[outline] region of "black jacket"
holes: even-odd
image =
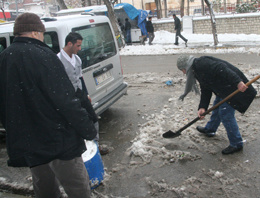
[[[154,28],[152,22],[151,21],[147,21],[146,24],[146,28],[147,32],[153,33],[154,32]]]
[[[223,99],[236,90],[237,90],[237,86],[240,81],[242,81],[245,83],[249,81],[242,72],[238,68],[227,62],[213,57],[203,56],[195,59],[192,66],[193,71],[197,80],[199,81],[201,89],[201,98],[199,108],[203,108],[207,109],[209,105],[212,94],[213,93]],[[251,103],[254,99],[257,93],[251,84],[248,89],[244,93],[240,92],[231,98],[228,102],[232,107],[242,113],[243,113],[247,110]]]
[[[125,29],[126,31],[131,29],[131,23],[129,21],[125,21]]]
[[[181,29],[181,24],[180,20],[177,16],[174,18],[175,30]]]
[[[24,167],[28,166],[31,167],[50,162],[55,159],[68,160],[81,155],[86,149],[84,139],[92,140],[96,135],[96,130],[85,109],[81,107],[80,102],[75,96],[75,91],[73,86],[70,81],[62,64],[56,55],[49,47],[39,40],[23,37],[14,38],[13,44],[0,54],[0,117],[5,129],[7,133],[7,150],[9,158],[8,162],[8,166]]]

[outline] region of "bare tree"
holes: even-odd
[[[113,3],[114,3],[116,2],[111,2],[108,0],[103,0],[105,5],[106,5],[108,13],[108,16],[112,25],[112,27],[114,31],[116,37],[118,41],[119,47],[123,46],[125,45],[124,38],[118,23],[113,7]]]
[[[57,2],[61,9],[68,9],[64,1],[65,0],[57,0]]]
[[[85,0],[81,0],[81,4],[83,8],[84,6],[85,8],[86,4]]]
[[[120,30],[119,26],[117,22],[117,19],[115,15],[112,3],[108,0],[103,0],[105,5],[106,5],[108,13],[108,16],[112,25],[114,31],[116,36],[120,34]]]
[[[224,12],[226,15],[227,11],[227,5],[226,0],[224,0]]]
[[[165,17],[169,16],[168,15],[168,11],[167,13],[168,10],[167,5],[167,0],[164,0],[164,7],[165,11],[164,9]]]
[[[5,12],[2,6],[0,9],[1,9],[4,17],[5,22],[6,21],[6,17]]]
[[[209,0],[205,0],[205,2],[207,5],[208,6],[211,20],[212,30],[214,42],[214,45],[217,46],[218,44],[218,39],[216,25],[215,15],[213,9],[212,4]]]
[[[159,20],[162,16],[162,14],[161,9],[162,11],[161,6],[161,0],[155,0],[157,11],[157,17]]]
[[[190,0],[187,0],[187,13],[188,17],[190,14],[189,9],[190,11]]]
[[[181,16],[182,18],[184,15],[184,8],[185,0],[181,0],[181,4],[180,8]]]
[[[201,6],[202,4],[201,9],[202,14],[204,17],[205,13],[204,0],[201,0]]]

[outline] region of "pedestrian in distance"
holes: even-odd
[[[17,17],[14,24],[13,33],[15,37],[12,44],[0,54],[0,119],[7,133],[6,139],[8,158],[8,165],[14,167],[29,167],[32,175],[33,185],[34,191],[37,198],[45,198],[47,197],[58,198],[62,197],[59,186],[61,184],[69,198],[90,198],[91,192],[88,173],[81,156],[86,149],[84,139],[91,140],[95,138],[97,134],[95,127],[86,110],[81,107],[80,101],[75,95],[75,90],[65,70],[63,65],[55,53],[43,42],[44,38],[45,27],[38,16],[32,13],[24,13]]]
[[[87,111],[96,128],[97,132],[97,137],[96,135],[95,141],[99,142],[99,127],[98,118],[95,112],[91,103],[91,99],[88,93],[82,74],[82,62],[80,58],[77,54],[81,49],[81,45],[83,40],[83,38],[79,33],[73,32],[71,32],[66,36],[65,41],[65,47],[57,55],[63,64],[67,73],[67,74],[73,85],[75,90],[76,96],[80,99],[82,107],[84,107]],[[101,155],[105,155],[109,152],[107,148],[99,146],[99,150]]]
[[[126,42],[129,46],[131,43],[131,24],[128,19],[129,18],[125,18],[125,26],[126,38]]]
[[[154,28],[152,22],[152,17],[148,17],[148,20],[146,24],[146,28],[148,33],[149,39],[149,45],[152,45],[152,41],[153,41],[155,36],[154,33]]]
[[[208,56],[204,56],[197,58],[187,55],[181,55],[177,61],[177,67],[187,76],[187,82],[195,82],[195,79],[200,83],[201,95],[198,110],[198,115],[202,120],[205,116],[201,116],[208,108],[213,92],[216,96],[213,106],[215,105],[223,99],[238,89],[240,92],[214,110],[213,110],[210,118],[205,127],[197,126],[197,130],[209,137],[214,137],[221,121],[226,130],[229,141],[229,146],[222,150],[222,154],[230,154],[243,150],[243,142],[235,116],[235,109],[241,113],[245,113],[248,108],[254,99],[257,93],[252,85],[248,86],[244,85],[249,81],[246,77],[238,68],[223,60]],[[190,83],[189,85],[191,88],[194,84]]]
[[[125,28],[120,19],[118,17],[118,23],[121,31],[124,35],[125,29]]]
[[[173,44],[178,45],[179,45],[178,38],[180,37],[185,43],[186,48],[187,46],[188,39],[187,39],[181,35],[181,31],[182,27],[180,20],[176,15],[177,14],[173,14],[174,21],[176,34],[175,37],[175,43]]]

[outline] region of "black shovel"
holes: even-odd
[[[165,138],[174,138],[180,136],[182,131],[184,130],[199,120],[200,120],[200,118],[199,116],[193,120],[183,127],[177,131],[175,132],[173,132],[170,130],[164,133],[163,136]],[[206,115],[215,109],[228,100],[235,95],[240,92],[238,89],[229,95],[224,99],[206,111],[200,116],[204,116]],[[251,84],[260,78],[260,75],[257,76],[253,79],[245,84],[248,86],[251,85]]]

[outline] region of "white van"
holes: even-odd
[[[90,96],[92,100],[92,104],[98,116],[127,92],[127,84],[123,79],[123,73],[120,58],[118,45],[111,25],[109,19],[105,16],[77,15],[65,16],[53,18],[42,18],[46,31],[44,34],[44,42],[57,53],[65,46],[65,38],[69,32],[78,32],[83,38],[81,51],[78,54],[82,60],[83,77]],[[13,24],[0,24],[0,52],[2,51],[12,43],[14,37],[13,34]]]

